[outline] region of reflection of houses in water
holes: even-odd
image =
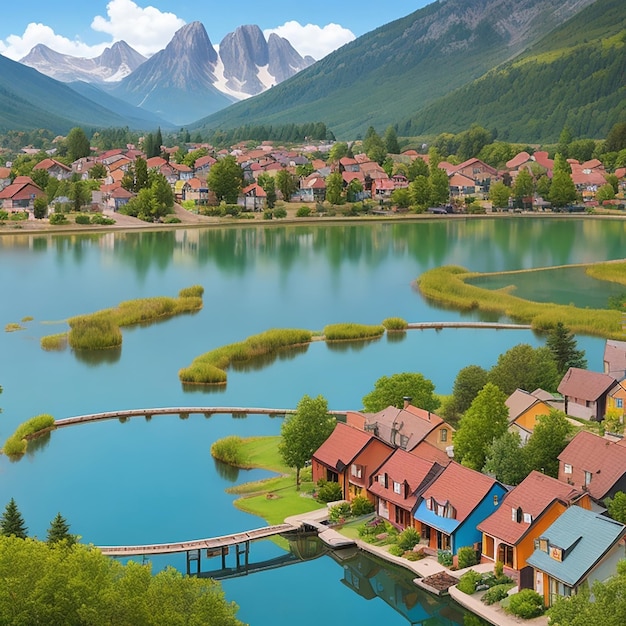
[[[360,551],[355,556],[343,562],[344,574],[343,583],[364,598],[369,600],[379,597],[400,614],[411,624],[420,625],[432,624],[443,625],[448,624],[453,625],[462,624],[464,611],[448,598],[441,598],[419,589],[413,582],[413,574]],[[335,553],[330,555],[337,560]]]

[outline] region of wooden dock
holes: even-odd
[[[161,544],[132,545],[124,546],[99,546],[98,548],[105,556],[123,557],[182,553],[194,550],[205,550],[216,553],[224,549],[255,540],[263,539],[286,532],[296,531],[299,527],[289,523],[278,524],[223,536],[194,540]]]

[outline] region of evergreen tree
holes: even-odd
[[[72,162],[83,157],[89,156],[90,152],[90,142],[82,128],[78,127],[75,127],[70,130],[66,139],[67,151],[68,157]]]
[[[393,126],[389,126],[386,130],[384,138],[384,141],[387,153],[394,154],[400,154],[400,148],[396,131]]]
[[[7,537],[14,536],[21,539],[27,539],[27,528],[20,512],[16,504],[15,500],[12,498],[6,506],[3,514],[0,518],[0,534]]]
[[[163,143],[163,139],[162,134],[160,126],[156,132],[154,144],[154,149],[156,153],[154,156],[157,156],[161,154],[161,151]]]
[[[147,161],[141,157],[137,157],[135,161],[134,174],[134,186],[133,191],[137,192],[140,190],[149,186],[149,182],[147,165]]]
[[[555,327],[551,330],[546,341],[546,345],[550,350],[557,365],[557,369],[560,377],[563,377],[570,367],[574,367],[582,369],[586,369],[587,363],[584,350],[578,350],[576,340],[573,334],[562,322],[558,322]]]
[[[47,532],[47,543],[50,544],[57,543],[64,540],[68,545],[73,545],[76,541],[76,537],[69,532],[69,525],[59,512],[51,522],[50,526]]]
[[[448,202],[450,193],[449,186],[449,180],[447,172],[443,169],[438,166],[431,168],[430,180],[432,192],[431,198],[433,205],[437,206],[446,204]]]

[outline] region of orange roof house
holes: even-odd
[[[506,569],[505,573],[512,578],[523,588],[533,588],[532,568],[527,567],[526,559],[533,553],[535,540],[546,530],[567,507],[575,504],[591,510],[591,501],[590,496],[565,483],[536,471],[532,471],[521,483],[506,495],[501,507],[478,525],[478,530],[482,532],[482,560],[502,562]]]
[[[413,406],[407,398],[402,409],[391,406],[377,413],[372,414],[357,412],[347,412],[346,423],[355,427],[372,433],[393,447],[398,447],[411,452],[421,441],[425,441],[445,452],[451,446],[454,429],[435,413]]]
[[[416,524],[412,514],[422,493],[443,470],[443,466],[435,462],[422,459],[397,448],[391,455],[380,467],[372,478],[369,492],[374,495],[377,514],[402,529]]]
[[[32,210],[34,206],[34,199],[38,197],[46,197],[45,192],[38,186],[34,182],[29,176],[19,176],[14,179],[13,183],[0,190],[0,206],[6,210]]]
[[[617,491],[626,492],[626,446],[621,445],[587,431],[579,431],[558,457],[559,461],[559,470],[558,479],[578,489],[587,491],[593,500],[602,505],[607,497],[613,497]]]
[[[603,358],[603,367],[604,373],[610,375],[619,380],[626,378],[626,341],[606,340]]]
[[[47,171],[50,176],[59,180],[69,178],[72,174],[72,168],[58,161],[51,158],[45,158],[34,166],[32,170],[42,170]]]
[[[316,451],[312,457],[312,471],[314,483],[322,479],[331,482],[338,482],[341,486],[343,497],[348,500],[361,495],[373,500],[373,495],[367,493],[371,475],[392,452],[392,448],[371,434],[342,423],[338,423],[330,436]]]

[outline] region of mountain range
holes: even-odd
[[[184,26],[177,31],[166,48],[147,59],[123,42],[118,42],[95,58],[89,59],[60,54],[41,44],[35,47],[20,62],[64,83],[84,82],[91,83],[124,101],[153,113],[178,125],[189,123],[240,100],[259,94],[314,63],[314,58],[301,56],[286,39],[272,33],[267,40],[257,25],[245,25],[226,35],[217,49],[213,46],[203,24],[196,21]]]
[[[339,139],[355,139],[373,125],[379,131],[392,124],[402,136],[426,136],[442,132],[457,132],[477,122],[511,141],[555,141],[565,124],[578,137],[605,137],[611,124],[626,117],[626,54],[626,16],[622,0],[439,0],[411,14],[368,33],[315,63],[309,58],[303,59],[286,40],[273,35],[266,41],[258,26],[243,26],[224,38],[216,51],[201,23],[193,22],[180,29],[165,49],[144,61],[115,83],[111,78],[123,76],[139,59],[122,45],[93,61],[91,84],[75,82],[65,85],[0,56],[0,129],[46,127],[61,130],[78,124],[93,127],[124,125],[137,129],[154,129],[156,119],[163,129],[185,126],[192,131],[216,130],[248,125],[280,125],[323,121]],[[36,48],[29,56],[47,59],[49,71],[54,57]],[[72,77],[65,60],[65,77]],[[108,63],[106,59],[117,57],[119,62]],[[73,59],[72,67],[83,66]]]

